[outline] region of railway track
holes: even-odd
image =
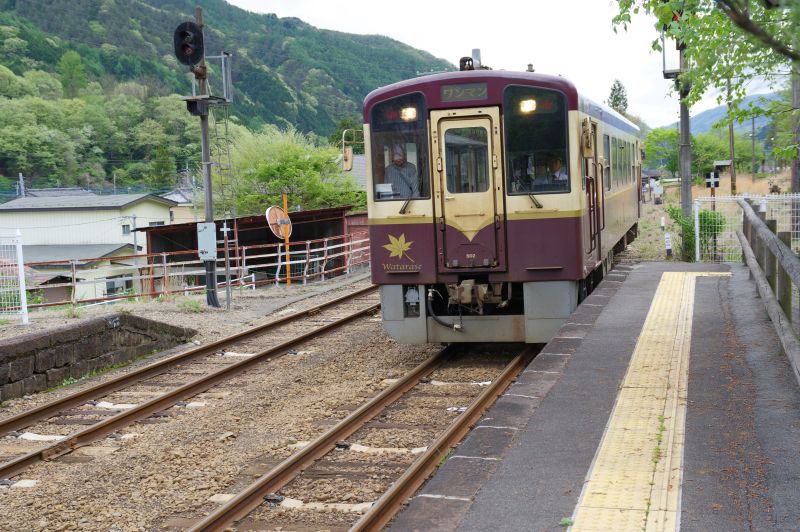
[[[386,524],[468,431],[484,412],[524,368],[533,356],[532,348],[526,348],[514,355],[463,355],[464,347],[449,346],[427,360],[350,413],[347,417],[276,465],[254,482],[240,486],[238,493],[191,527],[191,531],[224,530],[247,517],[246,527],[253,526],[258,529],[328,528],[350,527],[354,530],[377,530]],[[394,431],[403,447],[372,447],[354,442],[383,441],[378,433]],[[353,484],[366,484],[368,488],[382,492],[382,497],[353,502]],[[324,494],[320,502],[308,501]],[[366,511],[356,523],[357,516]]]
[[[109,435],[137,421],[156,415],[260,363],[284,354],[300,344],[378,310],[375,287],[368,287],[316,306],[255,327],[159,361],[115,378],[29,410],[0,420],[0,479],[12,478],[37,461],[50,460]],[[125,402],[131,397],[147,398],[139,403]],[[68,432],[73,425],[87,426],[73,433]]]

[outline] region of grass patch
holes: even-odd
[[[442,456],[438,463],[437,467],[439,467],[443,466],[446,461],[448,460],[452,453],[452,450],[450,450]]]
[[[0,319],[0,325],[9,325],[11,323],[10,320],[6,319]]]
[[[661,444],[663,441],[664,434],[666,431],[665,416],[659,414],[658,419],[659,423],[658,432],[656,436],[656,445],[654,448],[652,456],[653,468],[654,475],[658,464],[658,463],[663,455]],[[645,518],[645,523],[647,520],[652,502],[649,496],[646,501]],[[653,486],[655,482],[651,481],[649,485]]]
[[[93,370],[77,378],[71,377],[65,378],[59,385],[43,390],[44,393],[49,392],[83,381],[87,380],[111,371],[128,366],[151,356],[158,352],[154,350],[150,353],[132,359],[128,361],[115,364],[95,370]]]
[[[75,319],[80,317],[81,313],[77,306],[73,305],[66,309],[65,313],[65,317]]]
[[[564,527],[568,527],[573,525],[575,521],[571,518],[569,517],[565,517],[560,520],[559,525],[559,526]]]
[[[184,311],[190,313],[200,313],[204,311],[204,310],[199,301],[195,300],[184,300],[179,304],[179,308]]]

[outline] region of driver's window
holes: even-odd
[[[427,156],[427,127],[424,97],[420,94],[415,93],[398,97],[376,105],[373,109],[371,115],[372,136],[371,141],[372,175],[376,200],[404,200],[412,198],[424,198],[430,196],[430,186]]]

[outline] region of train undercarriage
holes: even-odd
[[[510,342],[545,343],[551,340],[556,332],[577,307],[579,303],[589,295],[613,266],[614,255],[623,250],[636,237],[636,225],[612,249],[604,260],[585,279],[529,282],[489,282],[487,275],[465,275],[454,283],[387,285],[380,286],[384,327],[391,336],[405,343]]]

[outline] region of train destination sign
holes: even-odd
[[[442,102],[457,102],[477,100],[483,100],[488,98],[488,87],[487,83],[464,83],[462,84],[443,85],[441,88],[441,98]]]

